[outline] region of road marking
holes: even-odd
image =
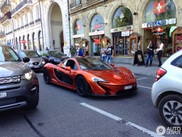
[[[124,119],[114,115],[110,113],[95,107],[84,102],[80,103],[80,105],[81,105],[97,112],[108,117],[117,121],[122,121],[120,122],[127,126],[137,129],[143,132],[144,133],[146,133],[153,137],[163,137],[165,136],[160,136],[156,133],[147,129],[136,124],[125,120]]]
[[[112,114],[107,112],[95,107],[83,102],[84,103],[79,103],[82,105],[95,111],[106,116],[111,118],[117,121],[121,121],[123,119],[118,117],[114,115],[112,115]]]
[[[139,80],[147,79],[147,77],[142,77],[140,78],[136,79]]]
[[[153,88],[149,87],[140,85],[136,85],[139,87],[149,89],[151,90]]]

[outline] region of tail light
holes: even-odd
[[[167,71],[165,69],[161,68],[159,68],[156,73],[155,81],[157,81],[167,73]]]

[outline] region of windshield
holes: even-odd
[[[50,56],[59,58],[65,55],[61,52],[59,51],[48,51],[48,53]]]
[[[85,58],[77,58],[77,60],[81,68],[81,69],[86,70],[108,70],[112,69],[112,67],[104,62],[100,59],[89,57]]]
[[[13,61],[20,61],[20,59],[17,55],[10,47],[6,46],[0,46],[0,62]]]
[[[22,58],[27,57],[31,58],[32,57],[40,57],[40,55],[35,51],[19,51],[19,56]]]

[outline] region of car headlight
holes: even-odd
[[[42,60],[42,64],[45,64],[45,60]]]
[[[30,80],[32,78],[33,72],[32,70],[26,73],[22,76],[22,79],[26,80]]]
[[[92,77],[92,79],[95,83],[102,82],[106,82],[106,81],[100,78],[96,77]]]

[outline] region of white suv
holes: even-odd
[[[167,125],[172,126],[182,126],[182,50],[180,50],[167,59],[157,71],[155,81],[152,87],[151,95],[152,101],[155,107],[159,109],[159,112],[162,119]]]

